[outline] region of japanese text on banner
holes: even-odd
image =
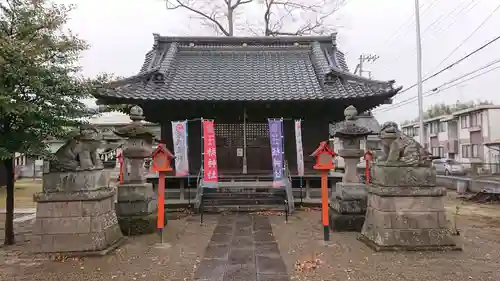
[[[177,176],[186,176],[189,172],[188,156],[187,131],[187,121],[172,121],[172,131],[175,160],[175,171]]]
[[[283,174],[284,170],[283,161],[283,147],[282,128],[283,120],[273,120],[269,119],[269,129],[271,149],[272,155],[273,173],[273,177],[274,185],[277,186],[282,184],[284,179],[284,175]]]
[[[204,154],[204,183],[217,183],[218,181],[217,159],[216,152],[216,147],[214,125],[214,120],[203,120]]]
[[[301,125],[301,120],[295,120],[295,131],[296,143],[297,163],[297,167],[298,175],[300,176],[304,176],[304,165],[303,146],[302,142]]]

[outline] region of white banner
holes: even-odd
[[[173,143],[175,160],[175,170],[176,176],[186,176],[189,172],[188,155],[187,132],[187,121],[172,121],[172,129]]]
[[[295,120],[295,131],[296,143],[297,161],[297,165],[298,175],[300,176],[304,176],[304,164],[303,147],[302,143],[301,124],[301,120]]]

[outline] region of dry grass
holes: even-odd
[[[15,186],[15,196],[14,194],[15,205],[14,203],[15,208],[35,208],[36,204],[33,201],[33,194],[42,191],[42,179],[21,179],[16,181]],[[5,209],[6,197],[6,187],[0,187],[0,209]]]

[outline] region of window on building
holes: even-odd
[[[440,156],[439,153],[439,147],[432,147],[431,152],[432,155],[435,156]]]
[[[439,123],[437,122],[432,122],[430,125],[430,133],[433,134],[437,134],[439,129]]]
[[[482,122],[482,113],[480,112],[474,112],[476,113],[472,113],[470,117],[470,125],[474,127],[476,126],[480,126]]]
[[[470,127],[469,126],[469,116],[467,115],[463,116],[460,117],[461,127],[462,129]]]
[[[478,144],[474,144],[472,145],[471,146],[471,157],[475,158],[479,158],[479,146]]]
[[[446,122],[440,122],[439,125],[439,132],[446,132]]]
[[[445,157],[444,152],[444,147],[440,146],[442,147],[439,147],[439,156],[441,157]]]
[[[470,156],[470,145],[462,145],[461,150],[461,155],[462,153],[461,157],[464,158],[469,158]]]

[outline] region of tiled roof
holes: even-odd
[[[306,37],[164,37],[156,35],[153,49],[146,54],[145,61],[138,75],[112,83],[96,97],[135,100],[213,100],[236,101],[275,100],[333,100],[359,98],[377,96],[388,99],[395,95],[399,89],[394,89],[391,82],[370,80],[349,73],[343,53],[336,48],[335,36]]]

